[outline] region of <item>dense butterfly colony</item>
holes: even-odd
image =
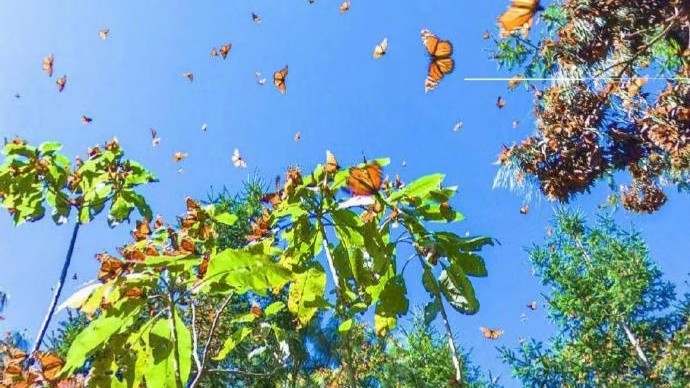
[[[142,262],[146,254],[153,255],[175,256],[185,252],[196,252],[196,247],[190,237],[201,239],[211,238],[212,230],[203,224],[206,216],[198,202],[186,198],[187,214],[180,220],[182,228],[177,232],[168,226],[167,231],[171,244],[169,250],[160,253],[149,246],[140,249],[141,242],[146,240],[154,231],[167,228],[160,216],[153,221],[153,227],[146,218],[136,222],[136,227],[131,233],[135,243],[120,249],[124,261],[104,253],[96,255],[100,265],[97,278],[103,283],[127,273],[135,263]],[[27,387],[38,385],[56,385],[62,387],[76,387],[85,385],[85,375],[77,374],[67,379],[59,379],[58,375],[65,362],[55,354],[39,352],[31,356],[19,348],[8,345],[0,341],[0,353],[4,354],[2,362],[4,368],[0,373],[0,386]],[[424,82],[424,92],[433,91],[445,77],[453,72],[455,66],[452,43],[437,36],[425,28],[421,33],[421,40],[430,60]],[[393,184],[384,177],[382,165],[365,159],[363,164],[350,168],[346,184],[347,190],[353,197],[370,197],[375,195],[384,187],[403,187],[403,183],[397,175]],[[289,167],[283,186],[277,178],[275,192],[267,194],[261,200],[269,206],[264,206],[262,215],[251,222],[252,232],[245,237],[249,244],[270,235],[270,222],[272,209],[289,195],[291,189],[303,182],[299,167]],[[501,38],[515,33],[524,34],[529,30],[536,12],[540,9],[538,0],[513,0],[507,11],[498,18]],[[282,95],[287,93],[288,64],[273,73],[273,85]],[[210,50],[211,57],[226,60],[232,51],[233,44],[228,42]],[[332,152],[326,151],[324,170],[327,174],[334,174],[341,168]],[[42,69],[48,77],[53,77],[56,58],[51,54],[43,58]],[[379,60],[387,54],[389,40],[385,38],[373,48],[373,58]],[[247,163],[236,147],[231,156],[233,167],[246,168]],[[495,340],[503,334],[503,330],[481,327],[480,331],[485,338]],[[377,201],[365,211],[362,217],[374,217],[383,210]],[[155,148],[162,140],[156,129],[150,128],[151,144]],[[56,81],[57,92],[63,92],[67,84],[67,75],[62,75]],[[189,156],[185,151],[176,151],[171,158],[177,164]],[[138,298],[144,296],[141,289],[134,287],[126,290],[126,295]],[[208,265],[208,257],[199,267],[198,279],[203,278]],[[351,2],[346,0],[339,7],[339,13],[344,14],[350,10]],[[100,29],[97,35],[103,40],[107,40],[111,29]],[[256,13],[251,13],[253,23],[262,24],[262,18]],[[184,71],[183,76],[190,82],[194,82],[194,73]],[[82,114],[81,121],[86,126],[94,119]],[[256,71],[257,84],[262,85],[267,81]],[[254,306],[251,313],[257,316],[262,314],[260,307]],[[499,109],[505,105],[504,99],[499,97],[496,104]],[[536,302],[532,302],[526,306],[531,310],[536,310]],[[462,127],[462,122],[458,122],[452,130],[459,131]],[[510,149],[505,152],[507,158],[508,153],[519,153],[519,149]],[[301,140],[301,132],[294,134],[294,141]],[[526,214],[529,208],[525,205],[519,212]],[[667,99],[673,97],[673,90],[669,90]],[[27,367],[29,357],[36,361]],[[207,126],[204,122],[200,130],[205,131]],[[99,148],[90,149],[97,155]],[[188,229],[195,224],[196,229]]]
[[[542,89],[534,88],[537,134],[512,147],[504,149],[499,161],[507,168],[516,168],[520,179],[533,179],[546,197],[555,200],[566,201],[576,194],[589,190],[601,177],[612,180],[616,171],[628,171],[631,182],[620,186],[611,185],[623,206],[630,211],[649,213],[656,211],[666,202],[665,185],[672,185],[687,191],[690,174],[690,86],[687,81],[690,75],[688,42],[690,38],[690,17],[687,0],[589,0],[564,2],[559,12],[566,16],[551,21],[551,31],[528,49],[532,57],[524,63],[527,75],[537,77],[552,77],[565,80]],[[648,84],[649,77],[639,75],[666,76]],[[536,65],[543,59],[547,65]],[[642,90],[651,86],[649,93]]]

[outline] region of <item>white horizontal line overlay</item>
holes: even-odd
[[[532,78],[512,77],[510,78],[464,78],[464,81],[471,82],[495,82],[518,81],[575,81],[598,80],[630,80],[630,77],[585,77],[563,78]],[[690,77],[634,77],[637,78],[642,78],[648,80],[690,80]]]

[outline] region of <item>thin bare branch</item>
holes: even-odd
[[[196,375],[194,379],[190,385],[190,388],[194,388],[198,385],[203,374],[206,361],[210,345],[216,330],[222,313],[227,306],[234,294],[230,293],[223,301],[221,305],[217,311],[212,322],[212,324],[208,334],[208,337],[203,350],[200,362]]]

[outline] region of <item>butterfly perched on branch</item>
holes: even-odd
[[[355,196],[367,196],[376,194],[382,185],[382,166],[375,161],[367,163],[362,167],[351,167],[349,170],[349,175],[347,179],[347,187],[350,193]]]
[[[451,73],[454,69],[454,61],[451,57],[453,53],[453,46],[451,42],[447,40],[442,40],[425,28],[421,33],[422,41],[430,57],[430,62],[428,68],[427,76],[425,80],[425,93],[435,89],[444,76]]]

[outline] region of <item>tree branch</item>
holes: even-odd
[[[175,381],[176,386],[181,387],[181,378],[179,364],[179,345],[177,336],[175,314],[175,308],[173,300],[173,293],[174,291],[172,287],[168,287],[168,306],[170,310],[171,334],[173,345],[174,354],[173,355],[173,365],[175,378],[176,382]],[[171,286],[175,283],[171,281]]]
[[[202,355],[196,376],[190,385],[190,388],[196,387],[199,383],[204,371],[204,368],[209,348],[218,324],[221,315],[224,310],[230,301],[234,294],[230,293],[224,300],[214,316],[211,327],[209,331],[208,337],[203,350]]]
[[[435,286],[434,291],[435,299],[438,307],[441,314],[447,336],[453,364],[455,369],[455,382],[457,387],[462,387],[462,369],[460,360],[454,341],[454,339],[445,308],[442,301],[440,290],[437,283],[434,281]],[[423,268],[427,271],[426,265],[427,265],[422,257],[418,256]],[[429,253],[426,258],[427,263],[431,257],[432,253]]]
[[[193,344],[192,342],[193,347],[192,351],[193,359],[195,363],[197,370],[198,371],[202,369],[201,361],[198,354],[198,333],[196,327],[196,312],[195,305],[194,301],[190,301],[190,305],[192,320],[191,324],[192,328],[192,336]]]
[[[78,219],[75,224],[63,265],[62,270],[47,312],[40,328],[33,347],[29,355],[33,357],[34,353],[39,349],[41,345],[55,310],[63,288],[68,272],[80,225],[81,225]]]

